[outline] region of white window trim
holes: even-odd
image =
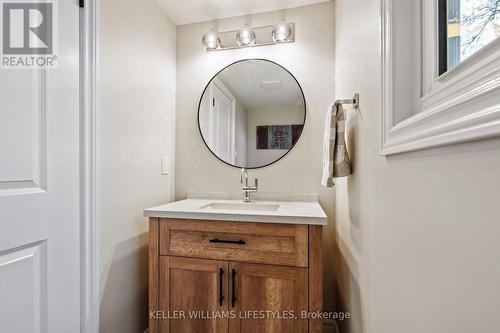
[[[437,79],[437,0],[381,0],[382,50],[382,106],[380,155],[390,155],[492,137],[500,135],[500,40],[495,41]],[[402,59],[402,54],[407,53],[413,49],[415,56]],[[408,32],[407,42],[397,37]],[[398,122],[405,115],[412,115]]]

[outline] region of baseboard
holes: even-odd
[[[337,326],[336,321],[330,320],[324,320],[323,323],[323,333],[339,333],[338,327]],[[145,333],[149,333],[149,328],[142,332]]]
[[[339,333],[338,328],[335,321],[325,320],[323,323],[323,333]],[[149,329],[147,329],[143,332],[145,333],[149,333]]]
[[[327,319],[323,321],[323,333],[339,333],[338,327],[336,321],[334,320],[329,320]]]

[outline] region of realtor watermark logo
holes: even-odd
[[[46,69],[57,68],[58,59],[57,54],[57,8],[56,3],[52,0],[0,0],[1,38],[0,69]]]

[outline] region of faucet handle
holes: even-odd
[[[243,176],[246,170],[245,168],[241,168],[240,177],[240,183],[243,184]]]
[[[258,188],[258,178],[255,178],[255,188]]]

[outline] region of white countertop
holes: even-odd
[[[239,200],[196,199],[187,199],[150,208],[144,210],[144,216],[149,217],[171,218],[227,221],[242,222],[279,223],[317,225],[327,225],[327,216],[321,207],[318,202],[292,202],[270,201],[261,201],[257,200],[250,203],[246,204]],[[253,205],[262,205],[267,207],[274,206],[279,206],[277,209],[268,211],[264,210],[252,210]],[[233,205],[242,207],[247,204],[249,209],[218,209],[217,207],[226,205]],[[212,203],[216,205],[216,209],[211,207]]]

